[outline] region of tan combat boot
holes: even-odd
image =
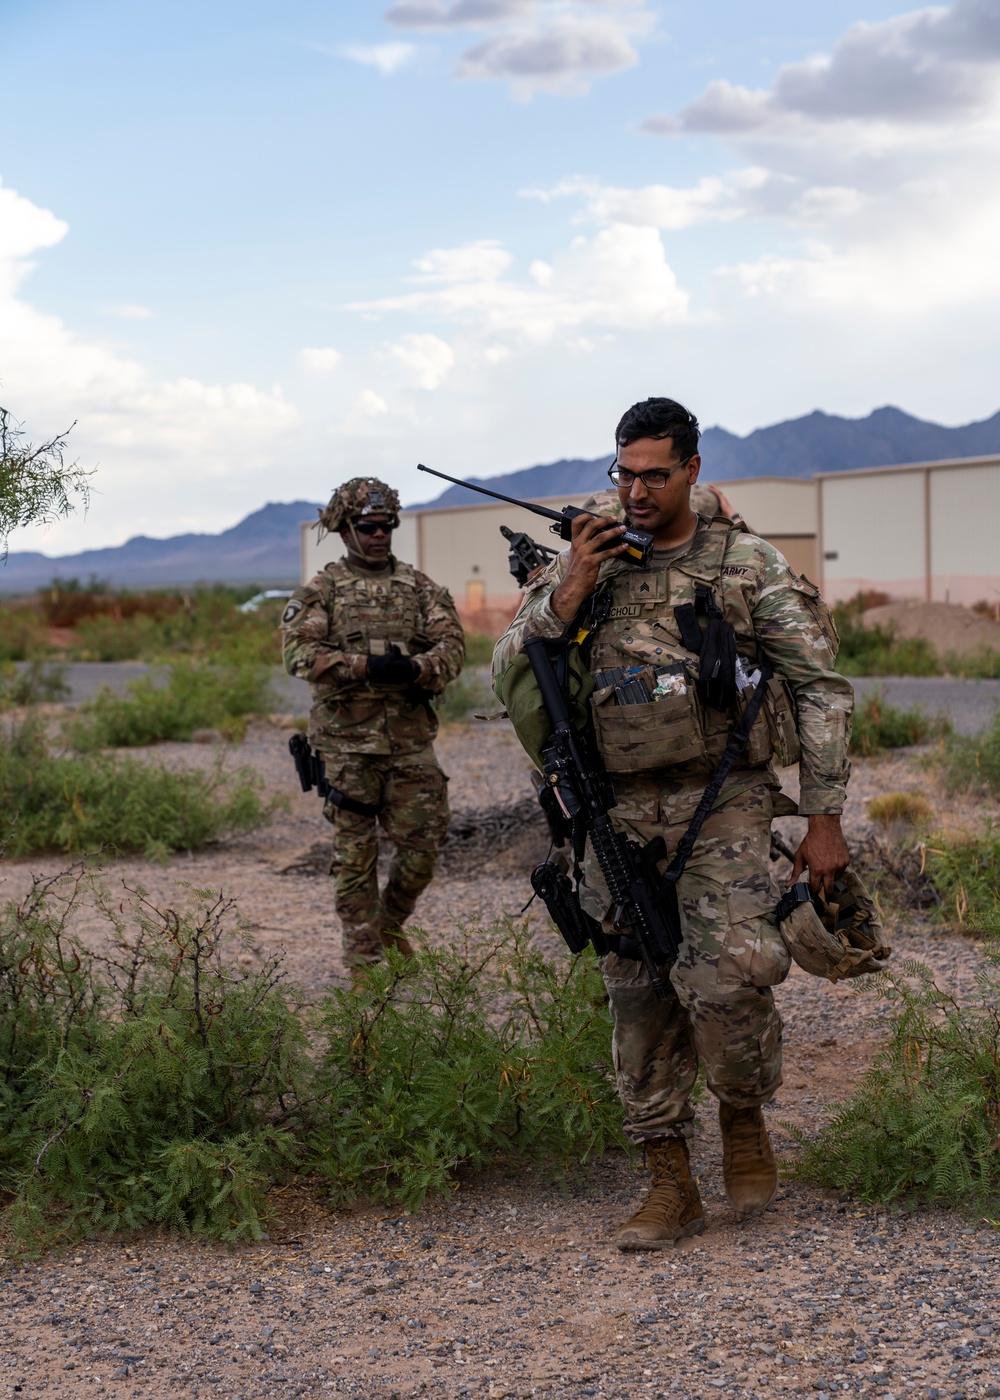
[[[735,1108],[720,1102],[719,1113],[723,1147],[723,1171],[726,1190],[730,1202],[741,1219],[761,1214],[773,1202],[778,1182],[777,1170],[761,1107]]]
[[[660,1250],[679,1239],[702,1233],[706,1224],[697,1185],[691,1174],[686,1140],[678,1138],[663,1138],[646,1143],[646,1158],[652,1177],[651,1188],[642,1206],[620,1229],[615,1240],[617,1247],[624,1251]]]

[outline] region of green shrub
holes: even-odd
[[[821,1186],[852,1190],[867,1201],[888,1202],[902,1198],[933,1205],[995,1211],[1000,1198],[1000,1014],[1000,954],[990,946],[972,992],[962,1000],[936,984],[932,971],[919,963],[904,963],[897,971],[880,977],[872,990],[886,1002],[889,1036],[855,1094],[837,1109],[831,1121],[815,1141],[802,1141],[805,1151],[797,1174]],[[992,933],[1000,933],[1000,920],[992,914]]]
[[[126,696],[118,696],[106,689],[97,698],[80,706],[75,716],[66,724],[65,739],[75,750],[84,751],[107,747],[131,747],[147,745],[166,740],[187,741],[197,728],[223,728],[227,722],[246,715],[265,713],[273,708],[269,669],[257,665],[214,666],[179,660],[170,666],[166,684],[158,684],[156,678],[147,675],[130,682]]]
[[[68,891],[37,882],[29,898],[0,912],[0,1188],[7,1200],[1,1221],[9,1234],[27,1250],[102,1230],[134,1230],[150,1225],[225,1239],[260,1238],[268,1188],[296,1157],[296,1141],[286,1125],[307,1067],[304,1036],[283,981],[278,957],[246,970],[230,953],[241,946],[232,903],[203,891],[204,907],[187,913],[156,910],[134,891],[126,907],[100,900],[112,940],[108,953],[96,956],[66,932],[69,913],[79,900],[79,883]]]
[[[960,656],[953,652],[947,653],[944,663],[945,670],[952,675],[972,679],[1000,679],[1000,652],[987,648],[981,648],[973,653]]]
[[[65,667],[57,663],[44,663],[36,657],[20,668],[12,663],[0,663],[0,711],[38,703],[58,701],[68,698],[70,690],[65,681]]]
[[[496,1161],[542,1160],[557,1165],[604,1150],[610,1142],[622,1143],[620,1112],[610,1065],[610,1020],[596,963],[588,957],[551,963],[530,947],[527,930],[509,922],[483,934],[465,934],[456,945],[442,950],[424,948],[410,961],[393,952],[386,962],[370,969],[362,993],[337,992],[326,1005],[318,1025],[326,1047],[317,1072],[317,1119],[309,1143],[311,1165],[328,1180],[333,1200],[342,1202],[360,1195],[416,1208],[427,1193],[448,1191],[459,1168],[480,1169]]]
[[[1000,708],[995,713],[992,723],[977,735],[970,737],[951,734],[946,740],[941,767],[943,783],[949,792],[970,791],[995,796],[1000,795]]]
[[[919,707],[904,710],[887,703],[881,689],[869,694],[855,713],[850,748],[850,752],[867,757],[894,748],[920,744],[950,731],[950,722],[944,717],[929,718]]]
[[[85,618],[76,626],[68,654],[75,660],[108,662],[142,660],[151,657],[156,658],[162,649],[162,626],[155,618],[140,614],[127,618],[117,618],[105,615]]]
[[[449,684],[435,706],[442,723],[459,723],[469,721],[477,709],[495,710],[498,705],[487,683],[474,674],[468,678],[465,674]]]
[[[284,986],[281,953],[250,967],[241,962],[242,929],[232,903],[208,891],[195,891],[196,905],[186,911],[156,909],[138,890],[113,900],[79,868],[59,881],[36,881],[29,896],[0,909],[0,1221],[9,1241],[25,1253],[99,1231],[131,1231],[151,1225],[223,1239],[259,1238],[265,1225],[268,1187],[296,1172],[318,1171],[337,1202],[361,1197],[416,1206],[428,1192],[450,1190],[459,1171],[534,1160],[560,1168],[623,1140],[610,1060],[610,1022],[600,977],[592,958],[547,960],[530,946],[526,928],[509,924],[459,935],[456,945],[438,951],[420,947],[411,962],[392,952],[357,991],[334,993],[310,1018],[297,1016],[293,992]],[[70,932],[85,894],[92,900],[108,934],[104,951],[94,953]]]
[[[872,675],[938,675],[941,670],[935,650],[925,638],[897,640],[893,626],[862,626],[856,609],[847,604],[833,609],[840,638],[837,668],[842,674],[851,676]]]
[[[233,833],[255,830],[268,821],[277,803],[262,801],[262,780],[248,769],[227,777],[218,765],[212,773],[170,770],[161,765],[107,754],[60,756],[50,752],[41,721],[31,718],[10,730],[0,750],[0,809],[13,823],[5,847],[12,856],[48,851],[81,852],[105,847],[162,858],[171,851],[194,848]]]
[[[0,661],[23,661],[48,652],[48,630],[41,616],[33,610],[0,605]]]
[[[183,653],[197,659],[237,665],[281,665],[281,651],[278,624],[285,604],[282,599],[268,600],[254,612],[242,613],[238,604],[258,591],[255,586],[239,589],[217,585],[198,589],[186,599],[184,608],[159,622],[158,636],[150,638],[144,659],[156,660]]]
[[[465,636],[466,650],[466,667],[491,667],[493,653],[496,642],[493,636],[483,633],[467,632]]]
[[[984,836],[948,841],[938,839],[926,847],[925,854],[927,869],[942,900],[942,915],[978,933],[989,927],[994,913],[1000,903],[1000,833],[990,823]]]

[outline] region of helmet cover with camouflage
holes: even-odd
[[[398,527],[400,503],[398,493],[378,478],[357,477],[344,483],[336,489],[327,505],[319,511],[320,538],[325,533],[338,531],[344,523],[376,515],[386,515],[390,520],[394,528]]]
[[[892,950],[883,940],[883,926],[877,906],[858,875],[849,866],[835,881],[832,895],[811,895],[805,882],[795,885],[778,905],[777,914],[781,934],[794,960],[808,973],[834,981],[882,971]]]

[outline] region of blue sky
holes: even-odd
[[[709,423],[740,432],[817,408],[858,416],[888,401],[936,421],[958,423],[996,412],[1000,221],[1000,12],[994,0],[959,0],[927,10],[873,0],[739,4],[724,0],[397,0],[396,4],[125,3],[121,0],[0,0],[0,398],[36,437],[78,419],[72,440],[81,462],[98,465],[90,515],[14,538],[12,546],[58,553],[186,529],[221,529],[268,500],[325,497],[337,480],[364,471],[389,476],[411,501],[428,495],[417,459],[460,474],[502,471],[561,456],[603,453],[622,408],[647,393],[674,393]]]

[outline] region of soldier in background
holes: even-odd
[[[324,759],[329,782],[355,802],[371,808],[368,815],[327,804],[323,813],[335,828],[331,872],[335,880],[335,907],[342,924],[345,959],[353,970],[380,959],[384,947],[394,946],[409,957],[413,949],[400,931],[432,876],[439,845],[448,826],[447,779],[432,748],[439,724],[431,703],[460,672],[465,658],[464,632],[449,592],[391,553],[392,530],[399,525],[398,493],[375,478],[354,478],[337,489],[319,517],[322,529],[341,534],[347,553],[293,593],[281,618],[285,670],[311,684],[310,744]],[[384,891],[378,889],[376,820],[396,847]]]

